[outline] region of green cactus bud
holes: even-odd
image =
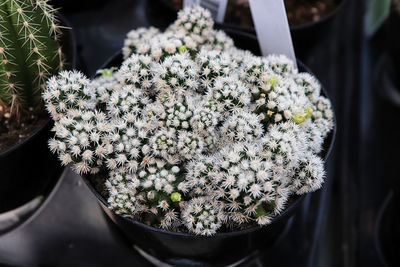
[[[274,87],[276,84],[278,80],[278,77],[276,76],[274,76],[270,78],[268,82],[271,84],[271,87]]]
[[[295,113],[293,116],[292,121],[296,123],[296,124],[300,124],[303,123],[306,118],[306,114],[299,112],[300,113]]]
[[[0,69],[0,103],[7,108],[10,108],[12,116],[26,110],[30,107],[35,107],[41,104],[41,94],[47,80],[51,76],[57,73],[62,67],[63,63],[61,49],[58,43],[59,35],[60,30],[55,17],[55,10],[48,4],[46,0],[3,0],[0,4],[0,58],[1,62]]]
[[[179,192],[175,192],[173,193],[172,193],[170,197],[172,201],[173,202],[177,202],[181,201],[181,194]]]
[[[107,69],[102,69],[97,71],[97,73],[102,75],[104,77],[112,77],[114,72],[114,70],[118,69],[114,67],[111,68]]]
[[[187,51],[187,48],[184,44],[182,47],[181,45],[178,49],[179,53],[183,53],[183,52]]]
[[[313,109],[308,107],[305,109],[306,117],[306,118],[310,118],[311,117],[313,113]]]

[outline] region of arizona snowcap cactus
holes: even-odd
[[[262,58],[234,47],[232,40],[223,33],[212,30],[213,22],[208,11],[197,7],[181,11],[176,22],[163,33],[154,28],[133,30],[129,33],[123,50],[125,59],[120,69],[115,71],[103,70],[104,75],[90,82],[78,72],[63,72],[50,80],[43,96],[55,121],[55,137],[50,142],[50,148],[58,153],[63,164],[70,163],[79,174],[108,173],[106,184],[109,207],[118,213],[161,228],[203,235],[211,235],[227,229],[238,229],[256,224],[265,225],[283,210],[290,195],[311,192],[320,188],[324,178],[323,160],[318,156],[324,139],[333,127],[333,114],[329,100],[320,95],[320,84],[311,74],[297,72],[289,58],[273,55]]]
[[[58,43],[60,28],[55,17],[55,10],[46,2],[49,0],[1,0],[0,6],[0,106],[12,116],[28,110],[29,108],[36,107],[41,103],[41,94],[45,87],[47,79],[58,72],[62,67],[63,63],[61,49]]]

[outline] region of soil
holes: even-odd
[[[289,23],[291,26],[295,26],[300,25],[311,22],[317,21],[333,12],[337,5],[335,0],[285,0],[285,4],[287,12]]]
[[[22,114],[19,120],[15,118],[9,118],[0,112],[0,153],[21,142],[28,137],[35,131],[47,123],[49,119],[47,114],[44,110],[36,111],[32,109],[29,113]]]
[[[285,5],[290,26],[296,26],[301,25],[307,23],[316,21],[328,15],[336,8],[339,1],[335,0],[285,0]],[[248,0],[229,0],[229,1],[225,17],[225,22],[228,23],[237,24],[244,27],[253,27],[253,23],[249,6]]]

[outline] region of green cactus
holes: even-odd
[[[60,46],[58,42],[60,31],[55,14],[55,10],[48,4],[48,0],[2,0],[0,6],[0,105],[11,113],[11,116],[18,116],[24,111],[31,107],[37,107],[41,105],[41,94],[47,79],[62,69],[63,65],[62,54]]]

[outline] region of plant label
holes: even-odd
[[[189,7],[197,6],[197,5],[207,9],[211,12],[211,14],[215,21],[220,22],[220,23],[224,21],[225,14],[228,1],[229,0],[184,0],[183,2],[183,6],[184,8]]]
[[[253,20],[262,54],[265,56],[272,54],[283,54],[294,61],[296,67],[297,67],[295,54],[290,32],[290,30],[285,8],[283,0],[249,0]]]

